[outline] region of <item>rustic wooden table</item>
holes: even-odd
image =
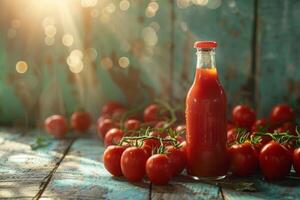
[[[1,129],[0,134],[0,199],[37,199],[41,198],[50,199],[133,199],[137,200],[142,199],[177,199],[181,200],[186,199],[273,199],[300,199],[300,181],[296,179],[290,179],[278,182],[270,183],[264,181],[260,178],[250,178],[246,180],[255,183],[259,190],[258,192],[240,192],[230,189],[188,180],[180,177],[175,179],[167,186],[159,186],[153,185],[147,180],[141,183],[129,183],[122,178],[113,178],[105,169],[102,162],[102,154],[104,150],[102,143],[96,136],[89,135],[84,138],[72,138],[60,141],[48,138],[46,146],[32,150],[31,145],[36,143],[36,139],[45,134],[43,131],[18,131],[11,129]]]

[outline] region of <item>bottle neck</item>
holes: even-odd
[[[215,49],[197,49],[197,54],[196,52],[197,58],[197,69],[201,68],[208,69],[214,69],[216,68],[215,55]]]

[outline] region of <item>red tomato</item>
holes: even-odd
[[[160,145],[161,145],[159,140],[153,139],[147,139],[143,141],[143,145],[148,145],[149,146],[153,149],[160,147]]]
[[[45,124],[44,125],[47,132],[52,135],[56,138],[64,138],[68,130],[68,126],[67,121],[65,117],[61,115],[52,115],[45,120]]]
[[[262,136],[261,139],[262,140],[258,143],[254,145],[254,146],[258,153],[259,152],[260,152],[263,147],[272,140],[272,138],[268,136]],[[255,137],[255,136],[257,132],[253,132],[250,137],[251,139],[251,137]]]
[[[163,128],[165,125],[166,124],[168,123],[165,121],[159,121],[155,124],[154,128]]]
[[[233,122],[239,127],[248,128],[249,130],[254,123],[256,119],[256,114],[255,110],[251,108],[246,105],[238,105],[233,108],[232,113]]]
[[[276,180],[281,179],[288,175],[290,171],[292,164],[292,157],[288,149],[282,145],[277,142],[273,141],[271,141],[262,148],[259,155],[259,164],[262,172],[264,176],[267,180]]]
[[[233,173],[234,174],[240,176],[248,176],[254,173],[256,170],[258,166],[258,154],[254,147],[253,147],[251,143],[247,142],[240,144],[235,144],[228,148],[229,157],[230,161],[230,168]]]
[[[117,102],[112,101],[110,102],[109,102],[102,107],[102,115],[112,115],[115,110],[124,108],[123,105]]]
[[[114,119],[120,120],[123,115],[126,111],[124,108],[119,108],[115,110],[114,109],[112,116],[113,120]]]
[[[130,181],[134,182],[141,181],[145,175],[146,174],[145,169],[146,162],[148,158],[148,156],[144,149],[136,147],[128,147],[123,153],[121,159],[121,167],[123,175]]]
[[[100,120],[100,124],[99,122],[97,129],[98,129],[98,135],[103,138],[105,138],[106,133],[111,129],[116,127],[115,123],[110,119],[105,119],[101,121]]]
[[[235,142],[237,139],[237,133],[236,128],[234,128],[227,131],[227,144],[231,144]]]
[[[290,122],[294,121],[295,115],[293,108],[292,108],[287,104],[279,104],[274,107],[273,108],[270,114],[270,119],[272,123],[277,124],[281,124],[285,122]]]
[[[171,167],[170,160],[168,156],[163,154],[156,154],[154,155],[153,155],[147,160],[146,165],[146,173],[148,177],[152,183],[160,185],[163,184],[167,184],[170,180],[172,177],[172,172]]]
[[[181,143],[185,141],[187,139],[185,137],[178,135],[174,138],[177,140],[177,141]]]
[[[97,125],[98,125],[103,121],[106,119],[111,119],[111,117],[107,115],[101,115],[97,120]]]
[[[180,149],[184,152],[186,153],[186,141],[183,141],[180,145]]]
[[[300,148],[298,148],[294,150],[293,155],[293,166],[296,172],[297,176],[300,176]]]
[[[235,128],[235,125],[231,122],[227,122],[227,131],[228,131]]]
[[[148,157],[149,158],[152,154],[152,147],[148,145],[143,144],[141,148],[144,149],[144,150],[146,153]]]
[[[265,118],[261,118],[263,119],[257,119],[253,125],[252,127],[252,131],[258,132],[259,131],[265,130],[268,131],[269,129],[270,128],[266,126],[268,126],[268,120]]]
[[[132,131],[133,130],[138,130],[140,127],[141,122],[138,120],[132,119],[127,120],[124,124],[124,127],[128,130]]]
[[[184,169],[186,165],[186,157],[185,152],[179,149],[174,147],[175,146],[167,146],[166,149],[167,156],[169,157],[170,161],[171,168],[173,173],[171,174],[174,176],[179,175]]]
[[[75,130],[79,132],[84,132],[88,130],[89,129],[92,122],[92,120],[90,114],[87,112],[74,112],[71,117],[71,127]]]
[[[297,136],[296,129],[296,125],[294,123],[290,122],[288,122],[284,123],[281,127],[278,128],[280,129],[276,129],[280,132],[284,132],[288,131],[291,135],[293,135]]]
[[[163,132],[155,131],[153,131],[149,133],[149,136],[157,137],[164,138],[168,136],[169,135]]]
[[[186,131],[186,125],[178,125],[175,129],[175,131],[179,132],[183,132]]]
[[[106,134],[104,139],[104,143],[105,147],[116,144],[118,144],[124,135],[124,132],[121,130],[117,128],[112,128],[114,129],[110,129]]]
[[[149,122],[158,121],[159,119],[159,115],[158,117],[159,111],[159,106],[156,104],[151,104],[145,108],[144,113],[144,120],[145,122]]]
[[[123,153],[126,148],[127,147],[122,146],[118,146],[112,145],[113,146],[109,146],[104,152],[103,157],[103,162],[105,167],[112,175],[117,176],[121,176],[123,175],[121,169],[121,164],[120,162],[122,153]]]

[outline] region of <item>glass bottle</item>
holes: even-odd
[[[225,177],[228,169],[228,158],[226,148],[226,106],[227,102],[224,90],[219,80],[215,59],[215,48],[217,47],[217,43],[213,41],[200,41],[195,43],[194,47],[197,48],[197,60],[196,71],[194,81],[187,95],[186,102],[186,114],[187,136],[187,162],[188,174],[202,178],[213,179],[220,179]]]

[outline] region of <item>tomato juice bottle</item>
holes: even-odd
[[[194,47],[197,48],[197,63],[194,81],[187,95],[186,102],[186,115],[187,137],[187,170],[189,175],[201,178],[214,179],[220,179],[225,177],[228,169],[228,160],[226,148],[226,108],[227,102],[224,90],[219,80],[215,62],[215,48],[217,47],[217,43],[212,41],[200,41],[195,43]]]

